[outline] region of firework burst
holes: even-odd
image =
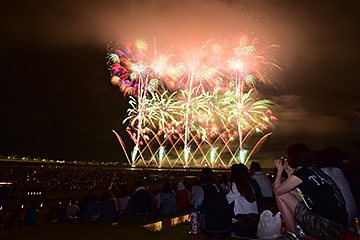
[[[241,146],[248,132],[263,132],[272,127],[271,121],[277,120],[269,109],[275,104],[269,100],[255,99],[255,87],[259,82],[270,83],[267,76],[272,67],[278,67],[274,62],[266,61],[266,49],[259,52],[256,46],[259,40],[250,41],[244,37],[239,40],[234,46],[223,46],[219,44],[211,44],[211,40],[207,41],[199,50],[186,51],[182,48],[177,48],[177,51],[159,54],[155,46],[154,57],[151,61],[146,54],[149,45],[143,40],[136,41],[133,52],[128,46],[124,51],[120,50],[109,52],[108,61],[112,84],[116,85],[124,95],[130,97],[128,115],[124,122],[129,124],[131,136],[135,143],[129,162],[133,166],[140,157],[145,165],[158,161],[159,166],[163,166],[166,159],[172,167],[179,161],[186,167],[193,160],[196,167],[207,161],[213,167],[217,159],[225,167],[229,166],[221,160],[221,155],[226,149],[230,150],[229,143],[238,137],[240,146],[231,154],[233,160],[238,155],[248,151]],[[152,153],[151,160],[147,162],[144,155],[146,149]],[[170,163],[171,150],[176,151],[175,163]],[[212,147],[208,151],[201,149],[205,143]],[[223,141],[224,145],[221,149],[213,145]],[[150,149],[155,141],[159,149],[155,150]],[[168,151],[164,151],[166,144],[170,144]],[[200,153],[201,160],[197,161],[196,156]],[[146,144],[141,148],[142,138]],[[268,49],[278,47],[272,45]],[[191,149],[192,144],[197,147]]]

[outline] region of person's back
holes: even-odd
[[[161,194],[161,201],[162,205],[161,210],[162,215],[168,215],[168,214],[177,212],[177,208],[176,199],[175,195],[171,192],[164,192],[162,193]]]
[[[273,198],[273,189],[271,181],[265,173],[261,171],[260,164],[257,162],[253,161],[250,167],[251,175],[252,179],[253,177],[259,185],[263,196],[265,198]]]
[[[81,216],[81,221],[84,222],[91,222],[94,215],[98,215],[99,211],[99,202],[96,201],[96,199],[95,195],[90,195],[92,196],[89,196],[88,200],[85,204],[87,205],[83,207],[86,208]]]
[[[251,185],[252,186],[255,193],[256,199],[257,204],[259,212],[260,213],[264,210],[266,205],[265,202],[265,201],[261,192],[261,189],[258,183],[250,176],[248,176],[248,180]]]
[[[233,225],[234,234],[239,237],[245,237],[256,238],[257,228],[259,221],[260,216],[259,213],[260,208],[258,208],[256,193],[253,186],[249,180],[254,180],[248,176],[248,171],[247,167],[243,164],[235,164],[231,166],[231,176],[233,181],[230,192],[227,194],[227,198],[228,202],[234,204],[233,210],[234,218],[232,219]]]
[[[49,211],[47,215],[47,220],[50,221],[55,222],[59,220],[60,220],[62,210],[61,207],[60,203],[58,203],[54,205]]]
[[[360,209],[360,165],[359,161],[355,161],[351,162],[347,160],[346,159],[342,152],[338,149],[333,147],[328,147],[322,150],[324,150],[324,151],[333,157],[335,156],[335,158],[336,166],[340,168],[343,172],[344,175],[349,183],[350,189],[355,202],[357,208]]]
[[[356,209],[355,201],[353,196],[351,192],[349,184],[344,175],[341,169],[335,167],[336,164],[334,159],[329,153],[324,150],[314,151],[315,161],[316,166],[329,176],[336,184],[340,190],[344,198],[346,203],[346,207],[348,215],[348,224],[351,224],[352,219],[355,217]]]
[[[146,215],[152,212],[153,210],[152,202],[153,202],[151,198],[151,193],[144,188],[145,189],[140,189],[133,194],[129,201],[130,206],[130,210],[133,214],[141,216],[142,215]]]
[[[98,222],[113,222],[117,220],[117,199],[112,197],[112,194],[109,192],[107,191],[102,194],[102,200],[101,200],[99,208],[100,208],[99,213],[100,211],[99,217],[95,220]]]
[[[293,174],[294,175],[302,180],[302,184],[298,187],[304,195],[310,198],[313,204],[310,208],[314,212],[320,216],[342,224],[344,226],[348,225],[347,213],[345,204],[345,200],[342,195],[340,190],[331,177],[330,177],[321,170],[314,166],[309,167],[303,167],[300,169],[295,171]]]
[[[186,209],[190,207],[189,195],[187,190],[182,182],[179,182],[177,187],[176,198],[177,208],[180,209]]]
[[[78,205],[74,203],[75,204],[71,204],[71,202],[66,208],[66,213],[65,220],[74,219],[74,217],[76,217],[78,212],[80,209]]]
[[[221,187],[214,184],[210,184],[212,185],[207,185],[203,186],[204,194],[203,207],[205,215],[205,225],[206,229],[213,230],[221,230],[226,229],[231,227],[231,209],[228,203],[226,198],[226,194]],[[215,196],[211,196],[214,188],[217,192]],[[201,207],[200,205],[200,209],[202,209]]]
[[[324,172],[332,178],[338,186],[339,187],[346,202],[346,206],[348,214],[349,221],[349,225],[354,217],[355,217],[356,209],[355,201],[352,194],[348,183],[342,172],[339,168],[331,168],[328,170],[324,170]]]
[[[31,226],[35,225],[37,220],[37,216],[39,211],[36,207],[37,207],[37,204],[35,203],[33,204],[32,204],[30,209],[28,209],[24,222],[24,226]]]
[[[14,211],[11,216],[6,222],[4,227],[7,228],[20,227],[22,225],[24,214],[23,206],[19,205]]]
[[[210,168],[204,168],[201,173],[201,180],[205,183],[203,187],[198,190],[195,194],[193,198],[197,207],[198,211],[198,217],[202,228],[202,232],[206,235],[210,237],[220,238],[224,238],[228,236],[230,232],[231,226],[231,221],[232,211],[231,207],[228,203],[226,198],[226,194],[223,189],[219,186],[215,184],[215,176]]]
[[[222,189],[228,191],[230,189],[231,185],[231,183],[229,181],[227,174],[223,174],[221,178],[222,178],[222,184],[221,182],[220,187],[224,188]]]
[[[118,200],[119,213],[120,213],[124,212],[127,206],[130,199],[130,194],[131,196],[129,189],[126,184],[126,186],[124,186],[121,190],[121,195]]]

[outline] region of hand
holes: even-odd
[[[284,162],[284,165],[283,165],[286,172],[288,176],[288,177],[293,173],[295,169],[291,168],[288,164],[288,162]]]
[[[278,174],[282,174],[282,173],[284,169],[283,160],[279,159],[275,159],[277,160],[274,160],[275,167],[277,168],[278,172]]]

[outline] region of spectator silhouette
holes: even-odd
[[[92,217],[99,214],[99,202],[96,201],[96,198],[94,194],[93,194],[86,197],[86,201],[85,199],[84,202],[81,206],[80,211],[83,207],[84,209],[84,211],[80,218],[82,222],[90,222],[92,221]]]
[[[359,161],[351,162],[345,158],[344,154],[338,148],[332,147],[328,147],[323,150],[328,153],[330,157],[334,158],[334,160],[336,163],[336,167],[340,168],[343,172],[344,175],[348,181],[350,186],[350,189],[354,198],[355,202],[357,208],[360,209],[360,163]]]
[[[108,191],[106,191],[102,193],[99,209],[99,217],[95,220],[98,222],[113,222],[117,220],[117,209],[118,211],[117,199],[113,197],[113,195]]]
[[[60,220],[61,216],[62,208],[61,210],[61,205],[60,203],[56,203],[53,207],[51,207],[47,215],[47,220],[52,222],[56,222]]]
[[[222,183],[220,185],[223,189],[228,191],[230,189],[231,185],[231,182],[230,184],[228,176],[227,174],[223,174],[221,178],[222,179]]]
[[[278,172],[274,184],[274,191],[280,212],[287,228],[287,232],[284,237],[286,239],[303,238],[307,233],[319,239],[335,240],[344,239],[347,233],[348,217],[345,200],[335,182],[326,173],[314,166],[315,160],[313,153],[306,145],[299,143],[289,145],[286,149],[287,157],[288,162],[284,162],[280,159],[276,159],[274,162]],[[289,178],[281,184],[281,175],[284,170],[288,172]],[[292,190],[296,188],[301,196],[302,201],[292,194]],[[300,227],[304,230],[299,231]]]
[[[276,202],[273,193],[273,187],[271,182],[269,178],[265,173],[261,171],[261,167],[259,163],[255,161],[253,161],[250,166],[250,170],[251,176],[259,185],[264,199],[265,205],[268,207],[276,207]]]
[[[66,208],[66,213],[65,220],[68,222],[72,222],[78,219],[77,213],[78,213],[80,209],[75,200],[72,200]]]
[[[343,173],[341,169],[337,168],[334,159],[329,156],[324,150],[319,150],[321,151],[315,151],[313,152],[315,157],[315,165],[323,171],[333,179],[339,188],[346,202],[346,207],[348,214],[348,224],[350,225],[352,221],[352,220],[355,216],[356,211],[356,207],[354,198],[351,192],[349,184]]]
[[[125,210],[127,206],[130,199],[130,191],[128,186],[127,185],[123,185],[121,188],[121,194],[118,200],[119,214],[122,214]]]
[[[150,220],[153,216],[154,211],[155,207],[155,203],[154,198],[150,191],[147,188],[145,184],[141,181],[137,181],[136,184],[136,189],[130,198],[129,203],[128,201],[128,206],[125,212],[119,216],[119,220],[122,221],[130,221],[134,222]]]
[[[176,198],[174,192],[172,191],[172,187],[171,183],[167,181],[167,182],[164,183],[163,190],[160,197],[161,205],[160,203],[161,208],[161,212],[163,216],[168,215],[168,214],[177,212],[177,207]]]
[[[11,228],[20,227],[22,225],[24,217],[24,208],[23,210],[24,205],[18,205],[14,211],[11,216],[6,223],[4,227],[7,228]]]
[[[186,209],[190,207],[190,204],[188,190],[187,190],[182,182],[179,182],[177,186],[176,197],[177,208],[180,209]]]
[[[230,205],[228,204],[225,191],[219,186],[215,183],[215,176],[213,172],[210,168],[204,168],[201,172],[200,176],[201,180],[204,184],[195,194],[192,201],[194,201],[198,211],[198,218],[201,225],[203,234],[210,237],[217,238],[225,238],[230,235],[232,210]]]
[[[35,225],[37,221],[37,217],[38,215],[39,209],[37,209],[38,204],[36,203],[32,203],[31,208],[27,210],[26,216],[24,222],[24,226],[31,226]]]
[[[259,221],[259,210],[257,206],[257,202],[255,192],[253,188],[248,179],[247,168],[242,164],[234,164],[231,168],[231,173],[232,181],[231,189],[227,195],[227,199],[229,203],[234,203],[233,211],[235,216],[233,220],[233,229],[236,236],[243,237],[249,237],[254,239],[256,238],[257,228]]]

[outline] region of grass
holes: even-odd
[[[185,222],[176,226],[164,228],[162,231],[154,232],[140,228],[144,223],[125,223],[119,226],[114,226],[108,223],[85,223],[81,222],[71,223],[53,223],[47,222],[45,216],[39,216],[39,223],[31,227],[23,227],[11,229],[0,229],[0,239],[18,240],[29,239],[63,240],[66,239],[82,240],[125,239],[172,239],[172,240],[189,238],[187,231],[191,223]]]
[[[22,227],[10,229],[0,228],[0,239],[13,240],[30,240],[34,239],[59,240],[93,240],[116,239],[126,240],[139,239],[153,240],[162,239],[178,240],[189,239],[194,239],[189,236],[188,231],[190,227],[190,223],[187,221],[178,225],[164,228],[160,231],[155,232],[141,228],[141,226],[151,222],[131,223],[120,223],[119,226],[114,226],[109,223],[96,223],[92,222],[88,223],[83,222],[67,223],[52,223],[46,221],[46,216],[40,215],[38,221],[37,225],[29,227]],[[180,211],[178,213],[152,221],[153,222],[171,218],[177,216],[187,215],[188,211]],[[230,237],[226,239],[235,239]]]

